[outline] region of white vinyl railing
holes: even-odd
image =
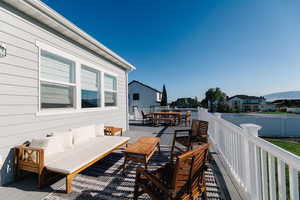
[[[255,200],[269,200],[284,199],[299,200],[299,184],[300,158],[299,157],[276,146],[263,139],[258,137],[258,131],[261,127],[254,124],[241,124],[240,127],[233,124],[221,118],[219,113],[212,114],[207,112],[207,110],[200,108],[198,112],[198,116],[200,120],[204,120],[209,122],[209,140],[213,148],[219,155],[224,164],[229,170],[237,183],[246,195],[248,199]]]

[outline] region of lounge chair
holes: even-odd
[[[38,174],[38,186],[41,188],[45,183],[50,181],[51,177],[47,177],[51,172],[55,172],[57,174],[61,174],[66,176],[66,192],[68,193],[72,191],[72,180],[74,176],[111,153],[120,147],[127,144],[129,139],[128,137],[110,136],[106,136],[104,133],[104,126],[102,125],[97,126],[93,125],[85,126],[86,127],[75,128],[65,132],[58,133],[54,133],[52,137],[41,138],[32,140],[30,145],[28,146],[23,145],[16,147],[16,159],[17,173],[22,170],[25,171],[29,171]]]

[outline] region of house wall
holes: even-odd
[[[74,42],[70,41],[57,33],[18,11],[0,1],[0,43],[3,42],[7,47],[7,56],[0,59],[0,161],[1,174],[0,183],[6,183],[12,180],[13,175],[12,164],[13,147],[33,138],[37,137],[41,137],[53,131],[59,131],[68,130],[69,128],[92,124],[101,123],[127,128],[127,72],[114,64],[97,56],[91,52],[79,46]],[[118,108],[91,112],[83,112],[49,115],[37,115],[38,107],[38,49],[35,42],[37,41],[50,45],[60,50],[101,67],[118,75]],[[1,164],[1,156],[2,158],[2,167]]]
[[[132,82],[128,87],[128,91],[129,107],[129,112],[133,112],[133,107],[137,105],[138,109],[149,109],[151,105],[152,106],[156,106],[160,105],[157,101],[157,92],[136,82]],[[135,93],[139,93],[140,98],[137,102],[137,100],[133,100],[133,94]]]

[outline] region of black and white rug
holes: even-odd
[[[73,179],[73,191],[69,194],[65,194],[65,185],[57,188],[42,200],[103,200],[132,199],[133,195],[135,180],[135,169],[139,164],[132,162],[128,162],[128,167],[124,173],[122,167],[124,160],[123,155],[120,151],[116,151],[79,174]],[[206,173],[206,182],[208,199],[215,200],[224,199],[217,185],[213,170],[209,169]],[[148,166],[148,170],[154,170],[168,161],[169,149],[162,149],[162,154],[154,154]],[[145,193],[140,199],[150,199]]]

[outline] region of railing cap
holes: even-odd
[[[241,127],[247,134],[252,135],[257,137],[258,136],[258,132],[262,127],[258,125],[254,124],[247,123],[249,124],[242,124],[240,125]]]
[[[245,124],[240,124],[240,127],[243,128],[248,128],[246,129],[251,128],[253,128],[254,130],[254,128],[258,130],[260,130],[262,127],[258,125],[250,123],[243,123]]]

